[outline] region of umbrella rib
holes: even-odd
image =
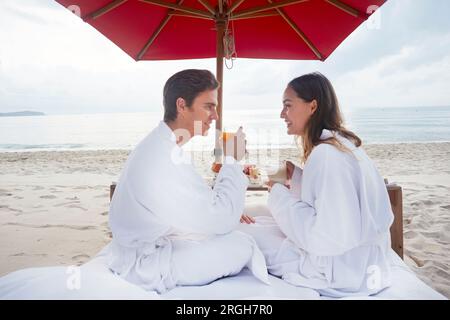
[[[297,34],[304,42],[316,56],[318,59],[324,61],[323,56],[320,52],[301,30],[286,14],[281,8],[276,8],[277,11],[280,15]],[[270,3],[272,3],[272,0],[266,0]]]
[[[186,13],[180,11],[176,11],[176,10],[174,11],[169,13],[170,16],[176,16],[185,17],[201,19],[210,20],[210,21],[214,19],[210,18],[208,18],[203,16],[197,15]]]
[[[148,50],[158,36],[162,30],[172,17],[171,12],[175,11],[170,9],[167,15],[161,23],[141,50],[137,56],[137,60],[141,60],[142,58]],[[178,0],[177,5],[181,5],[182,4],[184,0]]]
[[[200,2],[211,14],[215,15],[215,11],[210,4],[210,3],[205,0],[198,0],[198,2]]]
[[[235,2],[230,8],[227,13],[229,15],[234,12],[235,9],[237,9],[237,7],[241,5],[245,0],[239,0]]]
[[[162,22],[158,27],[151,37],[147,42],[139,53],[136,60],[141,60],[143,56],[144,56],[148,49],[152,44],[157,37],[168,22],[170,20],[171,16],[169,15],[167,15]]]
[[[246,19],[259,18],[270,17],[275,16],[279,16],[279,13],[275,11],[271,11],[273,12],[261,12],[238,17],[231,16],[230,21],[242,20]]]
[[[260,6],[251,8],[246,10],[240,11],[239,12],[234,14],[233,16],[237,18],[238,17],[245,16],[250,14],[269,10],[287,6],[297,4],[308,1],[310,0],[284,0],[286,1],[281,1],[276,3],[270,2],[270,4],[268,5]]]
[[[358,17],[365,16],[367,17],[368,16],[362,13],[358,10],[338,0],[324,0],[328,3],[347,13],[348,14],[358,18]]]
[[[83,19],[84,20],[96,19],[109,12],[115,9],[121,5],[128,1],[129,0],[115,0],[97,10],[85,16]]]
[[[208,12],[188,7],[179,5],[173,3],[169,3],[164,1],[158,0],[138,0],[142,2],[155,5],[171,9],[173,9],[185,12],[196,15],[202,16],[204,17],[213,19],[214,17],[213,15]]]

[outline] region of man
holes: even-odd
[[[218,175],[213,189],[198,175],[181,147],[195,135],[207,135],[212,122],[218,118],[216,110],[218,83],[212,73],[206,70],[184,70],[170,77],[164,88],[164,120],[131,153],[122,172],[111,203],[109,224],[113,234],[113,239],[107,250],[109,258],[109,266],[116,274],[148,290],[155,290],[160,293],[180,285],[203,285],[225,276],[237,274],[246,266],[250,268],[255,276],[267,283],[267,274],[264,257],[250,236],[234,230],[238,225],[244,208],[245,192],[249,182],[239,164],[245,153],[244,135],[240,129],[237,134],[237,148],[227,148],[225,161]]]

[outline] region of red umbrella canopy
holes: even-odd
[[[217,110],[219,117],[216,123],[216,162],[219,162],[222,154],[219,139],[222,128],[223,72],[223,57],[311,60],[325,60],[337,47],[340,43],[362,23],[379,7],[387,0],[55,0],[61,4],[81,16],[84,21],[90,24],[136,60],[165,60],[211,58],[216,57],[216,77],[219,82]]]
[[[56,0],[62,5],[81,14],[81,18],[99,31],[136,60],[164,60],[210,58],[218,57],[217,44],[218,32],[220,23],[225,26],[225,32],[230,34],[237,57],[246,58],[325,60],[345,38],[370,16],[378,8],[387,0],[113,0]]]

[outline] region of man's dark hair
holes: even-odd
[[[165,112],[164,115],[164,121],[167,123],[173,121],[177,118],[177,109],[176,102],[178,98],[182,98],[186,101],[186,105],[190,107],[197,96],[204,91],[218,89],[219,84],[214,75],[208,70],[188,69],[179,72],[170,77],[165,84],[163,92],[163,103]]]

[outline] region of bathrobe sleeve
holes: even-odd
[[[294,166],[294,170],[293,174],[291,178],[291,183],[290,190],[292,194],[293,195],[298,198],[300,198],[301,192],[301,187],[303,171],[300,167],[296,166]]]
[[[321,144],[313,150],[303,172],[302,199],[300,200],[291,194],[287,188],[280,184],[274,185],[270,194],[268,204],[274,218],[286,236],[303,249],[310,253],[321,256],[329,256],[340,255],[359,244],[361,236],[361,221],[357,185],[356,170],[349,154],[345,154],[333,146],[326,144]]]
[[[238,226],[240,218],[244,210],[245,194],[248,184],[248,179],[242,171],[242,167],[239,163],[224,164],[217,177],[213,190],[194,169],[191,164],[182,165],[175,165],[169,161],[162,161],[153,166],[159,170],[152,172],[151,177],[143,175],[144,170],[138,171],[140,175],[136,177],[136,186],[134,192],[139,201],[150,213],[154,215],[164,224],[184,232],[211,234],[224,234],[233,230]]]

